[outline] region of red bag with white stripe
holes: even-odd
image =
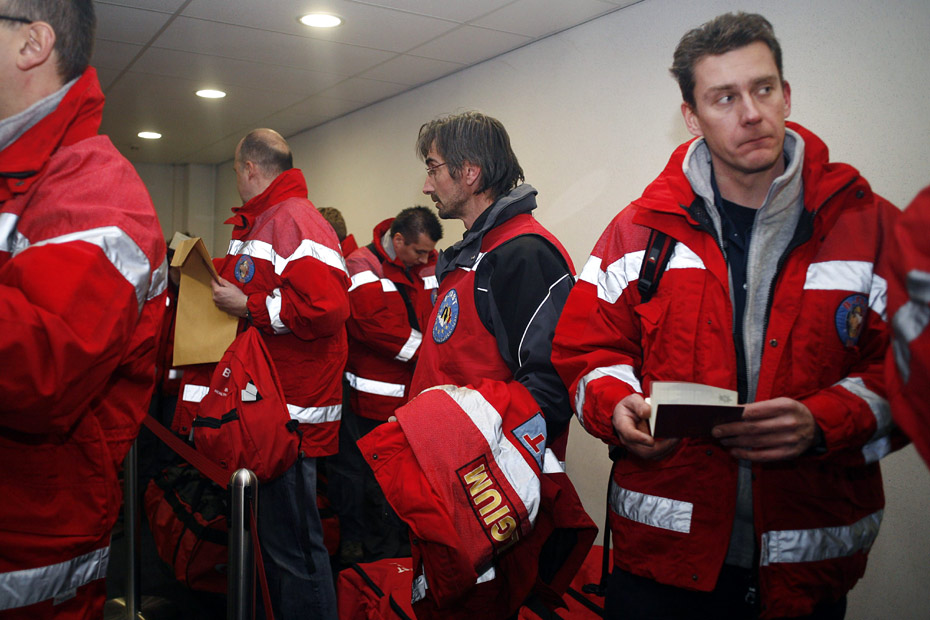
[[[197,450],[231,473],[240,468],[252,469],[261,483],[272,480],[284,473],[296,461],[300,448],[300,432],[297,421],[291,420],[277,373],[267,349],[257,329],[250,327],[238,335],[217,364],[186,368],[172,430],[191,439]]]

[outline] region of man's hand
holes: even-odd
[[[217,280],[211,281],[214,302],[217,307],[231,315],[242,318],[246,316],[247,312],[247,296],[237,286],[219,276]]]
[[[753,403],[746,406],[741,421],[722,424],[714,427],[712,434],[724,446],[730,449],[730,454],[736,458],[759,462],[796,459],[822,438],[822,433],[809,409],[800,402],[783,397],[775,399]]]
[[[612,419],[612,424],[623,446],[638,457],[651,460],[658,460],[668,455],[679,443],[680,439],[668,439],[656,441],[649,433],[648,420],[651,414],[651,409],[640,394],[631,394],[618,403],[613,412]]]

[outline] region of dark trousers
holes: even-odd
[[[756,590],[749,590],[753,584],[751,571],[728,566],[724,566],[714,590],[710,592],[699,592],[673,587],[617,569],[610,576],[605,602],[605,618],[617,620],[757,620],[759,611]],[[843,620],[846,609],[846,596],[839,601],[822,603],[815,607],[814,613],[799,618],[799,620]]]

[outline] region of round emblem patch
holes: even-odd
[[[251,257],[247,255],[243,255],[238,260],[235,267],[235,278],[242,284],[250,282],[254,275],[255,271],[255,266]]]
[[[438,309],[432,332],[433,338],[436,343],[442,343],[448,340],[454,332],[459,316],[459,307],[457,293],[455,289],[451,289],[444,297]]]
[[[835,322],[839,337],[845,347],[852,347],[857,345],[865,320],[868,309],[868,299],[860,294],[854,294],[844,299],[838,307],[835,314]]]

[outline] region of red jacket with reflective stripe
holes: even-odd
[[[407,270],[401,262],[386,255],[382,246],[382,237],[391,229],[392,217],[374,227],[372,245],[356,249],[346,261],[352,284],[349,290],[351,315],[347,323],[349,339],[349,355],[346,367],[346,377],[350,386],[349,392],[350,406],[357,415],[384,421],[393,414],[395,409],[409,400],[409,387],[422,339],[422,330],[427,325],[437,284],[435,273],[436,252],[431,253],[429,263]],[[419,328],[411,327],[406,304],[399,290],[404,290],[414,310]]]
[[[843,596],[863,574],[868,551],[877,534],[884,501],[878,459],[890,449],[891,428],[881,366],[888,340],[882,256],[882,234],[898,210],[876,195],[853,167],[828,161],[827,147],[812,133],[788,123],[804,139],[803,201],[812,230],[786,257],[774,282],[755,400],[790,397],[807,405],[824,433],[826,454],[753,466],[753,514],[757,544],[761,548],[760,579],[764,617],[808,614],[816,601]],[[615,405],[632,392],[647,395],[653,380],[696,382],[737,390],[737,372],[727,265],[718,244],[691,216],[695,195],[681,168],[690,143],[678,147],[663,173],[645,190],[644,195],[618,214],[599,239],[562,314],[554,340],[553,360],[576,402],[576,413],[587,431],[609,443],[618,444],[610,418]],[[738,463],[717,442],[686,438],[669,457],[650,463],[625,452],[617,464],[611,492],[616,565],[628,571],[679,587],[708,591],[714,587],[727,550],[735,512]],[[636,285],[650,229],[660,230],[679,241],[653,299],[643,304]]]
[[[235,225],[227,256],[216,261],[217,270],[222,277],[237,284],[248,297],[248,306],[254,325],[260,330],[277,369],[292,418],[300,420],[304,427],[303,449],[308,456],[324,456],[337,452],[342,393],[341,380],[347,354],[345,323],[349,313],[347,290],[349,282],[336,233],[307,198],[307,189],[301,170],[291,169],[280,174],[265,191],[234,210],[235,215],[225,223]]]
[[[888,314],[892,329],[892,346],[889,350],[886,368],[888,383],[888,392],[894,419],[912,440],[923,459],[930,465],[930,331],[927,327],[930,314],[930,187],[926,187],[913,201],[889,233],[886,244],[888,251],[890,276],[888,282]]]
[[[56,109],[0,153],[0,339],[0,516],[0,608],[12,602],[7,597],[47,592],[69,567],[35,572],[35,585],[9,584],[10,572],[64,563],[106,547],[122,500],[117,472],[147,410],[155,378],[155,348],[165,306],[165,244],[153,205],[137,173],[104,136],[97,135],[104,99],[92,67],[69,90]],[[79,568],[94,576],[94,568],[87,564]]]

